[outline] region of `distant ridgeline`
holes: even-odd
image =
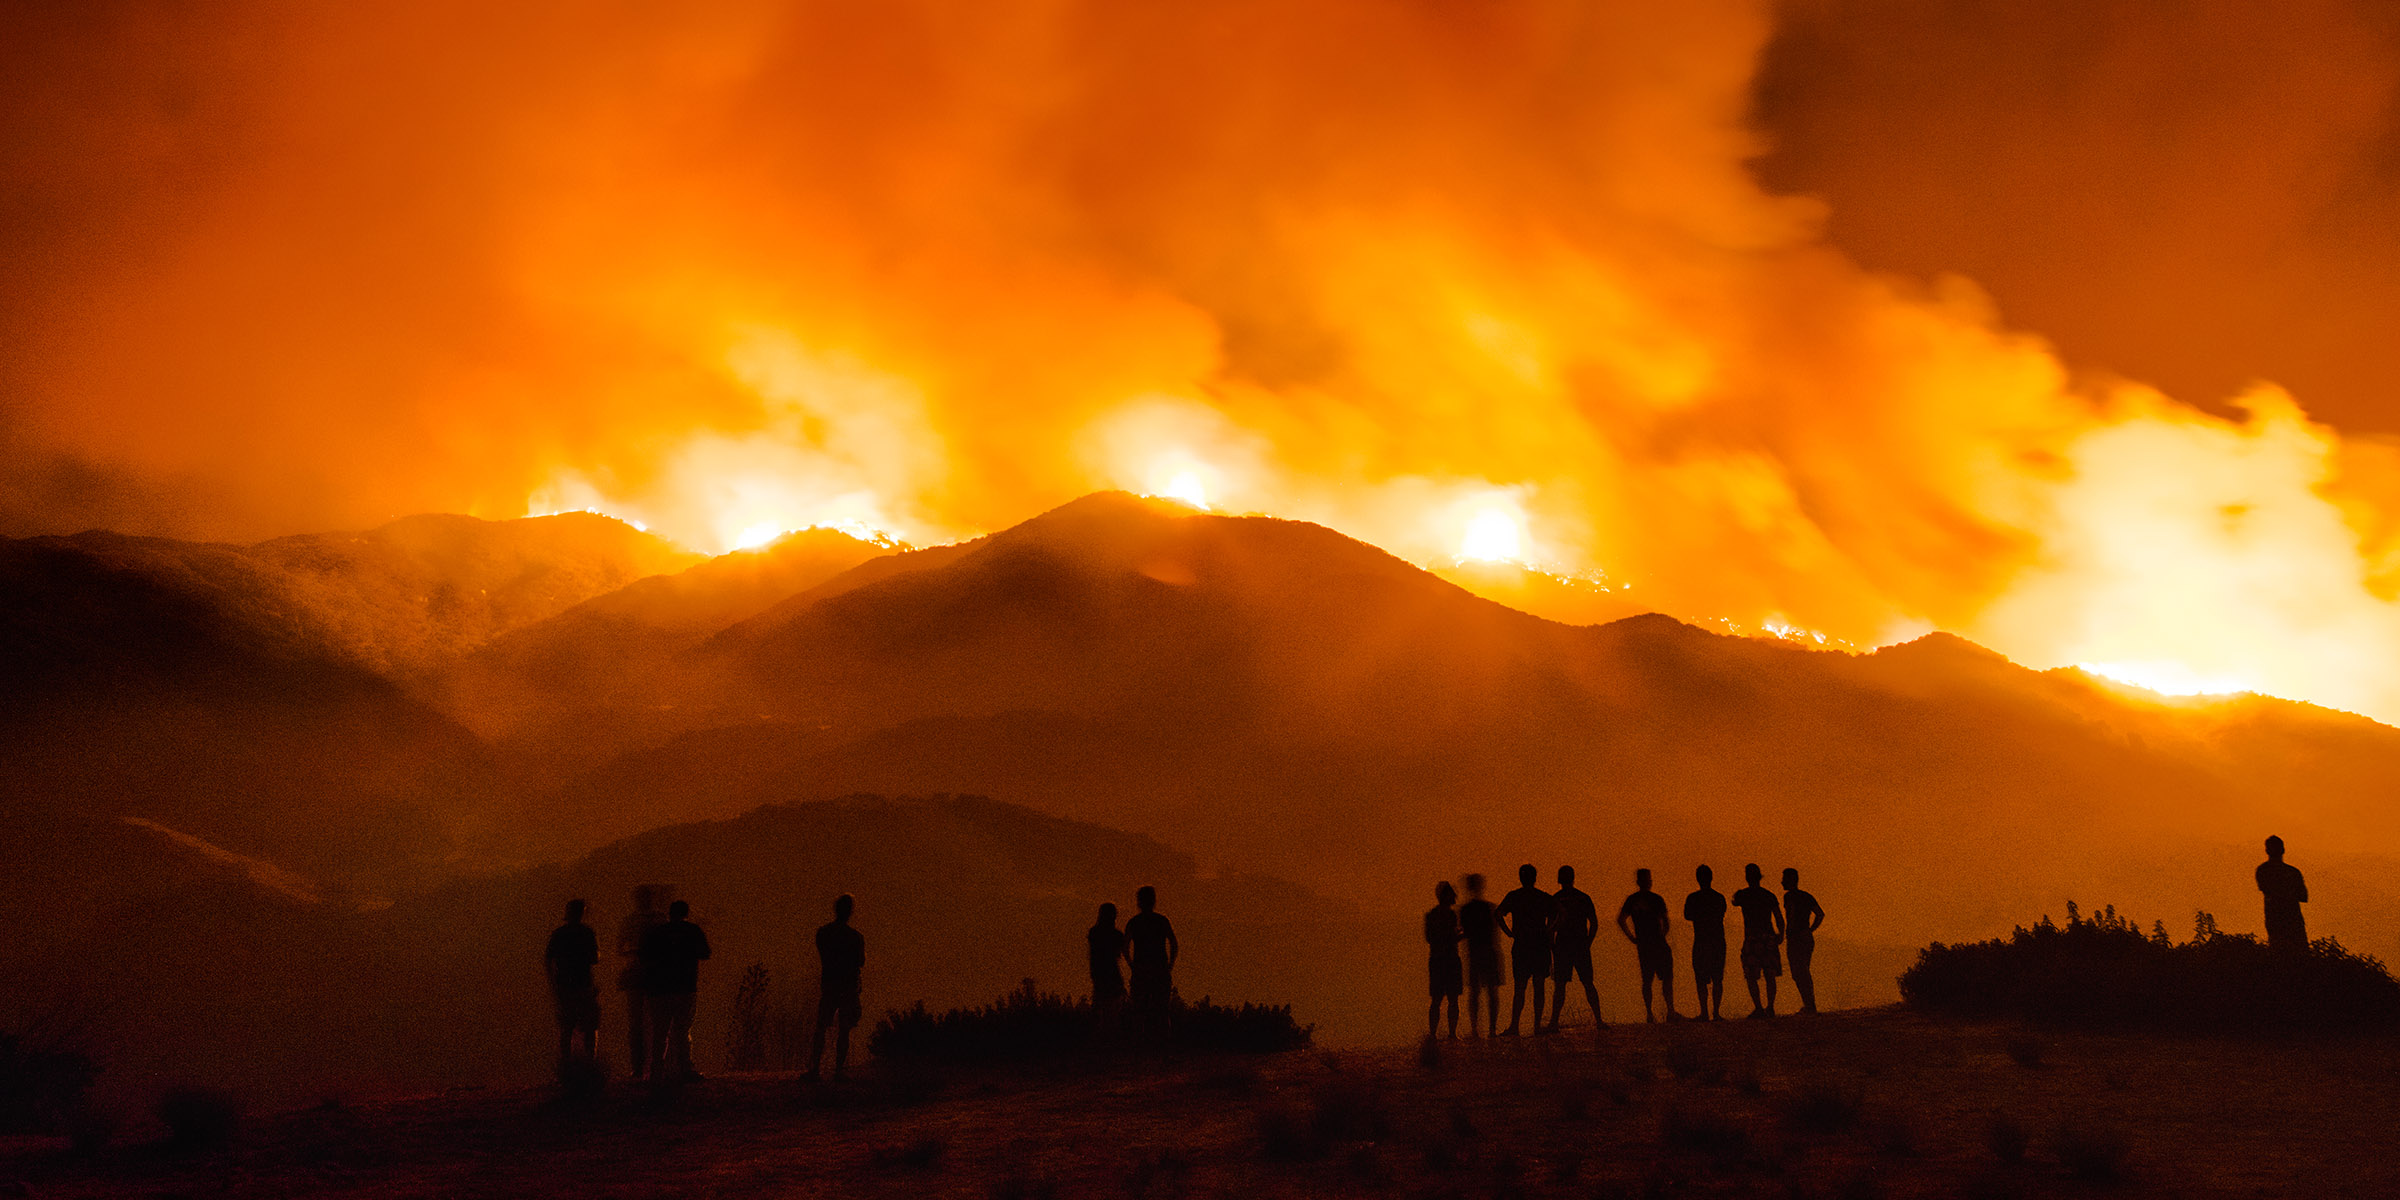
[[[2046,917],[2031,928],[2019,926],[2005,939],[1927,947],[1898,981],[1905,1002],[1916,1009],[1970,1016],[2012,1016],[2050,1024],[2121,1028],[2144,1027],[2200,1032],[2298,1031],[2359,1031],[2400,1026],[2400,985],[2377,959],[2347,951],[2335,939],[2317,939],[2304,950],[2276,951],[2254,936],[2219,932],[2210,914],[2198,913],[2193,939],[2177,945],[2159,923],[2148,933],[2110,907],[2085,920],[2070,903],[2068,923],[2063,928]]]

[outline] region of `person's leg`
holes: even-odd
[[[1429,1001],[1428,1018],[1428,1037],[1434,1037],[1439,1031],[1439,1019],[1441,1007],[1441,1001],[1438,996]]]
[[[812,1079],[819,1077],[826,1041],[827,1028],[830,1008],[821,997],[813,1027],[811,1052],[806,1077]]]
[[[1763,1012],[1763,1005],[1760,999],[1759,970],[1750,962],[1746,960],[1743,965],[1743,970],[1746,986],[1753,1002],[1753,1013]]]
[[[1777,978],[1774,974],[1762,972],[1762,986],[1765,999],[1764,1004],[1765,1011],[1772,1015],[1775,1007],[1777,987]]]
[[[1605,1022],[1601,1017],[1598,994],[1595,982],[1588,968],[1580,975],[1584,994],[1593,1016],[1596,1026],[1604,1026]]]
[[[1646,1023],[1655,1023],[1656,1019],[1652,996],[1655,977],[1655,971],[1646,966],[1641,970],[1642,982],[1642,992]]]
[[[666,1000],[664,996],[647,996],[645,1002],[647,1020],[645,1057],[648,1078],[654,1083],[663,1081],[668,1050]]]
[[[846,1079],[847,1061],[852,1030],[858,1021],[857,1009],[844,1009],[837,1024],[834,1079]]]
[[[672,1060],[670,1078],[681,1079],[693,1074],[690,1044],[690,1031],[696,1005],[696,995],[684,994],[674,997],[670,1010],[669,1049]]]
[[[1512,991],[1511,1023],[1505,1032],[1510,1035],[1519,1034],[1525,997],[1525,979],[1522,972],[1511,972],[1514,976]]]
[[[1813,1014],[1816,1010],[1814,995],[1812,966],[1813,958],[1813,945],[1795,943],[1790,949],[1789,959],[1792,978],[1800,999],[1800,1012]]]
[[[625,990],[620,993],[624,1000],[627,1017],[627,1043],[632,1077],[637,1083],[646,1077],[650,1050],[646,1009],[646,998],[637,991]]]
[[[1530,987],[1533,1011],[1533,1029],[1537,1034],[1542,1030],[1545,1005],[1545,985],[1548,981],[1549,971],[1545,969],[1532,974],[1530,981]]]
[[[1459,1010],[1458,996],[1453,995],[1446,997],[1447,1017],[1447,1035],[1449,1039],[1456,1040],[1458,1036]]]
[[[1680,1019],[1673,998],[1673,976],[1671,960],[1662,962],[1659,967],[1660,989],[1666,1011],[1666,1019],[1671,1022]]]

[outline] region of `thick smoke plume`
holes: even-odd
[[[1819,206],[1763,191],[1744,164],[1762,148],[1746,117],[1773,14],[1761,3],[1379,0],[1171,5],[821,0],[741,4],[18,6],[7,13],[0,239],[0,383],[11,462],[6,521],[21,531],[96,522],[238,537],[447,508],[494,516],[596,506],[708,551],[824,523],[931,541],[995,527],[1103,485],[1322,521],[1419,561],[1501,556],[1607,579],[1626,606],[1866,645],[1945,626],[2040,666],[2081,661],[2174,687],[2255,687],[2400,719],[2400,687],[2357,669],[2400,645],[2389,565],[2400,475],[2383,448],[2346,442],[2272,389],[2212,414],[2130,385],[2077,382],[2040,340],[2008,330],[1971,283],[1921,287],[1868,273],[1821,240]]]

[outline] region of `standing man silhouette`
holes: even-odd
[[[1751,1018],[1773,1017],[1777,977],[1781,975],[1780,943],[1783,935],[1783,912],[1781,902],[1760,885],[1764,873],[1756,863],[1745,866],[1746,886],[1731,897],[1731,903],[1743,912],[1745,936],[1741,954],[1743,972],[1754,1006]],[[1762,980],[1764,987],[1764,1001],[1761,997]]]
[[[550,936],[544,954],[545,972],[552,991],[559,1030],[558,1057],[562,1071],[571,1060],[576,1039],[581,1036],[585,1058],[596,1058],[596,1041],[600,1010],[594,970],[599,960],[597,935],[583,920],[587,902],[577,898],[566,903],[564,921]]]
[[[1467,951],[1466,972],[1466,994],[1470,1037],[1484,1036],[1484,1014],[1488,1013],[1489,1034],[1497,1037],[1498,987],[1500,972],[1497,941],[1499,929],[1495,906],[1483,897],[1486,881],[1480,873],[1470,873],[1463,879],[1469,899],[1460,907],[1459,920]]]
[[[1708,865],[1699,865],[1695,871],[1697,889],[1688,895],[1683,907],[1683,917],[1692,927],[1692,968],[1699,1004],[1699,1018],[1705,1020],[1720,1020],[1727,947],[1724,925],[1729,906],[1724,894],[1713,888],[1713,871]]]
[[[866,955],[865,938],[849,924],[855,905],[854,898],[845,892],[833,901],[834,920],[819,927],[814,936],[821,967],[820,1000],[815,1020],[808,1079],[818,1079],[829,1025],[835,1029],[835,1080],[845,1079],[851,1032],[861,1019],[863,971]]]
[[[1507,894],[1494,911],[1503,929],[1512,939],[1511,959],[1513,983],[1512,1018],[1506,1036],[1517,1036],[1526,997],[1528,979],[1532,981],[1535,1031],[1541,1031],[1544,989],[1551,967],[1551,930],[1556,904],[1551,896],[1537,887],[1538,869],[1530,863],[1519,868],[1520,887]]]
[[[1429,952],[1429,987],[1428,1038],[1440,1033],[1440,1016],[1446,1001],[1448,1012],[1448,1037],[1457,1039],[1458,999],[1463,989],[1463,975],[1458,946],[1463,936],[1455,907],[1456,891],[1447,881],[1441,881],[1435,888],[1436,906],[1425,914],[1423,922],[1424,936]]]
[[[669,906],[667,920],[649,929],[642,937],[640,953],[649,1010],[651,1049],[649,1076],[651,1083],[670,1083],[699,1078],[690,1061],[690,1028],[695,1010],[698,964],[711,957],[711,949],[703,929],[688,920],[689,905],[678,899]]]
[[[1671,918],[1664,899],[1652,891],[1652,873],[1645,867],[1635,872],[1636,890],[1625,898],[1616,919],[1617,926],[1635,947],[1641,974],[1646,1022],[1655,1022],[1657,1018],[1651,1001],[1654,981],[1665,1004],[1669,1022],[1678,1019],[1673,1005],[1672,956],[1668,933]]]
[[[632,888],[633,910],[621,919],[617,934],[617,951],[622,961],[617,983],[626,1013],[631,1078],[638,1083],[646,1077],[652,1050],[647,1011],[647,993],[639,957],[641,941],[649,929],[665,919],[658,906],[660,887],[646,884]]]
[[[1125,931],[1131,968],[1130,1005],[1155,1035],[1167,1033],[1173,989],[1172,971],[1179,957],[1179,944],[1170,921],[1156,910],[1156,889],[1146,885],[1136,890],[1137,914],[1126,922]]]
[[[2270,836],[2264,842],[2268,859],[2256,868],[2255,881],[2264,898],[2265,920],[2270,948],[2290,952],[2304,951],[2308,945],[2305,918],[2300,906],[2309,899],[2303,873],[2284,861],[2285,845],[2280,836]]]
[[[1785,868],[1781,874],[1787,951],[1790,973],[1801,1000],[1799,1014],[1817,1014],[1811,966],[1814,947],[1814,932],[1823,923],[1824,914],[1816,899],[1799,887],[1799,872],[1794,868]]]
[[[1604,1028],[1592,972],[1591,946],[1598,929],[1596,906],[1589,895],[1573,886],[1576,875],[1574,867],[1562,864],[1557,870],[1558,891],[1552,895],[1554,914],[1553,930],[1554,990],[1550,1026],[1554,1032],[1562,1021],[1568,984],[1579,975],[1597,1028]]]
[[[1114,903],[1102,903],[1099,907],[1095,923],[1087,932],[1088,961],[1096,1023],[1101,1032],[1113,1032],[1117,1026],[1126,993],[1125,983],[1119,965],[1125,954],[1126,942],[1124,934],[1117,926],[1118,910]]]

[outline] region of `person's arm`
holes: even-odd
[[[1780,942],[1785,940],[1788,933],[1785,916],[1781,905],[1779,901],[1770,907],[1771,925],[1775,939]]]
[[[704,930],[694,924],[694,928],[697,941],[696,958],[704,961],[710,959],[712,952],[710,944]]]
[[[1513,939],[1517,937],[1514,925],[1515,914],[1513,910],[1514,896],[1509,896],[1494,908],[1494,921],[1500,932]]]
[[[1169,967],[1172,968],[1178,960],[1180,952],[1178,940],[1172,926],[1171,921],[1167,921],[1162,917],[1166,942],[1168,951]]]
[[[1638,942],[1635,930],[1631,922],[1631,903],[1630,899],[1621,905],[1616,920],[1617,926],[1628,942]]]
[[[1824,912],[1820,904],[1816,903],[1812,897],[1808,920],[1807,932],[1812,936],[1823,923],[1825,918]]]
[[[2293,873],[2293,879],[2297,892],[2297,901],[2303,903],[2307,902],[2309,898],[2304,876],[2295,869]]]

